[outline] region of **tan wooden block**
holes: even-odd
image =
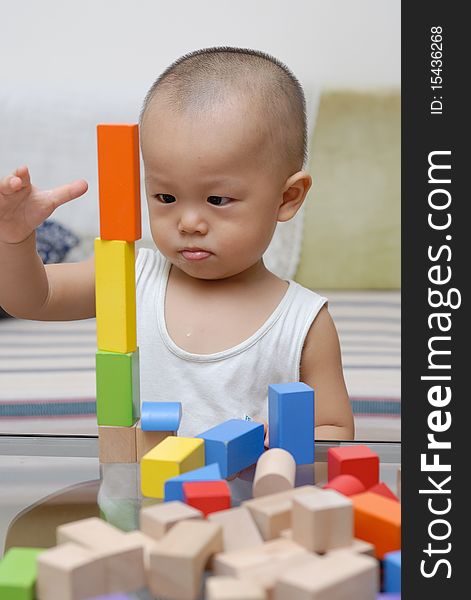
[[[280,537],[286,539],[292,539],[292,529],[290,528],[286,529],[285,529],[280,532]]]
[[[399,466],[397,471],[396,478],[396,494],[400,501],[401,499],[401,466]]]
[[[136,462],[136,425],[128,427],[120,426],[98,426],[99,436],[99,459],[100,463],[132,463]]]
[[[253,497],[255,498],[289,490],[294,488],[296,472],[296,463],[294,457],[287,451],[281,448],[274,448],[266,451],[260,456],[257,462],[253,483],[252,492]]]
[[[339,553],[337,556],[319,557],[288,569],[281,574],[274,588],[274,600],[350,600],[354,599],[369,600],[376,600],[379,589],[379,570],[378,561],[371,557],[353,554],[346,561],[344,554]]]
[[[140,526],[141,531],[155,540],[161,539],[168,531],[173,526],[178,522],[189,519],[204,519],[203,512],[180,501],[172,501],[170,502],[164,502],[141,509],[139,514]]]
[[[104,559],[98,559],[93,552],[79,545],[71,543],[67,543],[62,545],[51,548],[40,554],[37,560],[37,573],[36,592],[38,600],[80,600],[107,593]]]
[[[237,507],[226,510],[220,511],[208,515],[208,520],[213,522],[218,523],[222,526],[223,536],[224,551],[236,550],[249,547],[258,546],[263,544],[263,539],[249,511],[246,507]]]
[[[334,553],[345,552],[351,552],[368,556],[375,557],[375,549],[374,545],[366,541],[354,537],[352,544],[348,546],[332,549],[325,555],[328,556]]]
[[[109,543],[119,543],[125,533],[116,527],[97,517],[92,517],[64,524],[57,527],[56,534],[57,544],[72,542],[86,547],[92,549],[98,549]]]
[[[207,577],[205,589],[205,596],[206,600],[266,600],[266,595],[262,587],[248,580],[242,580],[231,577],[220,576]]]
[[[104,559],[107,585],[107,593],[124,592],[130,592],[135,591],[145,586],[146,582],[144,562],[144,554],[142,546],[127,538],[121,530],[98,518],[94,517],[62,525],[57,528],[57,538],[58,544],[69,542],[79,544],[93,552],[96,556]]]
[[[221,525],[204,520],[192,519],[177,522],[157,544],[157,549],[152,550],[150,554],[150,569],[149,588],[154,595],[176,600],[198,600],[202,586],[202,578],[205,567],[212,555],[221,551],[223,547],[222,530]]]
[[[291,527],[291,516],[292,512],[293,498],[303,494],[322,493],[322,490],[312,485],[308,485],[299,487],[287,491],[252,499],[242,502],[242,506],[248,508],[262,536],[265,541],[278,538],[282,530]]]
[[[167,437],[176,435],[176,432],[160,431],[142,431],[140,419],[136,424],[136,454],[137,462],[140,462],[143,456]]]
[[[145,534],[138,530],[136,530],[131,532],[125,533],[126,539],[135,543],[141,546],[143,551],[144,562],[144,566],[146,573],[146,580],[147,578],[147,573],[150,568],[150,553],[155,547],[158,542],[154,539]]]
[[[324,553],[331,549],[348,546],[353,543],[354,521],[353,505],[350,499],[333,490],[320,490],[310,494],[305,494],[294,499],[292,514],[292,539],[311,552]]]
[[[288,558],[293,558],[298,559],[308,554],[305,548],[290,540],[278,538],[264,543],[260,546],[218,553],[213,558],[213,569],[215,575],[239,577],[248,569],[254,567],[272,564]]]

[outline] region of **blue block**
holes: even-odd
[[[205,440],[205,460],[206,464],[217,462],[220,468],[222,477],[227,478],[248,467],[256,463],[259,457],[264,451],[264,429],[263,424],[239,419],[231,419],[195,436]]]
[[[280,384],[269,384],[268,389],[269,434],[270,448],[283,448],[292,454],[297,464],[309,464],[314,462],[314,389],[302,382]]]
[[[182,406],[180,402],[150,402],[146,401],[142,403],[141,412],[141,427],[143,431],[177,431],[180,425],[182,413]]]
[[[393,551],[385,554],[383,560],[384,577],[383,584],[384,591],[387,593],[401,593],[401,551]]]
[[[164,500],[165,502],[177,500],[184,502],[183,485],[184,482],[193,481],[214,481],[222,479],[220,469],[218,463],[214,463],[182,474],[167,480],[164,485]]]

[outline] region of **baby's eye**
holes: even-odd
[[[159,193],[161,194],[155,194],[154,197],[155,198],[163,203],[167,204],[172,203],[176,201],[176,198],[172,195]]]
[[[227,197],[215,196],[209,196],[207,200],[212,204],[216,206],[223,206],[229,203],[231,199]],[[227,202],[222,202],[225,200]]]

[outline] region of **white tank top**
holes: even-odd
[[[289,286],[278,306],[258,330],[246,340],[229,349],[210,354],[196,354],[185,351],[176,345],[168,333],[164,316],[164,301],[171,263],[157,250],[141,248],[136,259],[137,340],[139,349],[140,371],[140,401],[177,401],[182,403],[182,419],[178,436],[194,436],[228,419],[248,417],[267,420],[268,384],[295,382],[299,380],[301,354],[305,338],[312,322],[327,299],[289,279]]]

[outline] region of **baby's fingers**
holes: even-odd
[[[77,180],[73,182],[50,190],[39,193],[42,197],[50,202],[54,210],[59,206],[84,194],[88,188],[88,183],[84,180]]]
[[[17,192],[26,186],[30,185],[30,179],[28,169],[26,166],[19,168],[12,174],[5,177],[0,180],[0,193],[7,195]]]

